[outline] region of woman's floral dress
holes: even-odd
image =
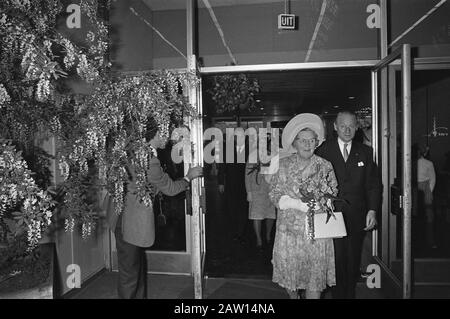
[[[279,210],[277,221],[272,263],[273,267],[273,281],[290,290],[305,289],[316,291],[322,291],[328,286],[336,285],[335,272],[334,251],[332,239],[322,239],[308,240],[305,232],[306,212],[294,209]],[[337,196],[337,181],[331,163],[320,157],[313,155],[310,162],[305,168],[301,169],[299,156],[295,154],[280,160],[279,170],[271,179],[270,199],[279,209],[278,202],[283,195],[301,199],[306,194],[311,195],[324,206],[327,200],[323,195],[327,194]]]

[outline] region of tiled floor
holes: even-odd
[[[206,230],[207,248],[205,272],[208,277],[205,281],[204,298],[211,299],[287,299],[288,296],[284,289],[275,284],[271,280],[272,269],[270,261],[271,257],[271,247],[266,247],[263,254],[256,252],[253,231],[250,222],[247,226],[245,242],[234,241],[230,236],[234,225],[229,225],[229,219],[223,209],[223,201],[215,190],[218,186],[207,188],[207,199]],[[194,297],[193,277],[188,276],[160,275],[148,275],[148,299],[190,299]],[[105,272],[91,281],[87,286],[67,297],[79,299],[113,299],[117,298],[116,290],[117,272]],[[450,287],[428,287],[422,286],[415,289],[415,298],[450,298]],[[357,288],[356,295],[358,299],[384,299],[380,289],[369,289],[362,281]],[[324,292],[323,299],[331,299],[330,292]]]
[[[283,289],[269,280],[229,278],[207,278],[204,290],[204,299],[287,299],[288,295]],[[148,299],[192,299],[194,295],[193,291],[193,278],[189,276],[161,275],[148,275]],[[104,272],[78,291],[69,296],[73,299],[117,299],[116,289],[117,272]],[[360,284],[357,289],[357,298],[364,299],[382,299],[381,291],[375,289],[371,290]],[[324,293],[324,299],[331,298],[330,293]]]

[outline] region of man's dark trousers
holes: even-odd
[[[336,278],[336,285],[332,290],[333,299],[355,299],[355,293],[356,285],[360,275],[360,264],[363,240],[364,238],[364,231],[354,233],[342,238],[334,239]]]
[[[147,299],[147,272],[145,251],[144,248],[133,245],[128,243],[123,240],[121,226],[123,218],[119,217],[115,231],[119,273],[118,284],[118,294],[120,299]]]

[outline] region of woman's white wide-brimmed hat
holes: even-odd
[[[325,132],[324,125],[322,119],[318,115],[310,113],[303,113],[299,114],[290,120],[285,127],[282,134],[282,145],[285,152],[290,153],[295,153],[296,149],[292,145],[295,138],[300,131],[305,128],[309,128],[313,130],[318,136],[318,146],[324,141],[325,137]]]

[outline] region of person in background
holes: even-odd
[[[444,204],[443,211],[445,218],[447,224],[450,224],[450,151],[447,151],[445,155],[446,159],[445,159],[443,171],[443,175],[445,179],[445,191],[444,195],[445,199]]]
[[[424,157],[430,150],[424,147],[419,147],[416,149],[417,153],[417,186],[419,198],[419,207],[425,209],[426,221],[426,237],[428,245],[433,248],[437,248],[434,233],[434,221],[433,198],[433,193],[436,183],[436,176],[433,163]]]
[[[263,221],[265,221],[265,246],[271,247],[271,238],[272,230],[276,216],[276,210],[268,195],[270,190],[270,186],[267,182],[263,175],[261,175],[261,167],[262,163],[259,159],[257,163],[254,164],[247,162],[245,176],[245,185],[247,193],[247,199],[249,203],[249,213],[248,217],[253,223],[253,227],[256,237],[256,245],[258,253],[263,253],[262,225]],[[267,144],[270,145],[270,140]]]
[[[226,143],[224,146],[224,163],[219,164],[218,177],[219,192],[224,195],[225,206],[225,210],[229,220],[230,234],[233,240],[240,243],[245,242],[245,232],[248,219],[248,205],[245,188],[245,173],[246,161],[248,157],[248,146],[245,140],[245,130],[241,127],[236,127],[232,136],[226,136]],[[233,144],[233,161],[230,163],[227,162],[226,150],[229,143]]]

